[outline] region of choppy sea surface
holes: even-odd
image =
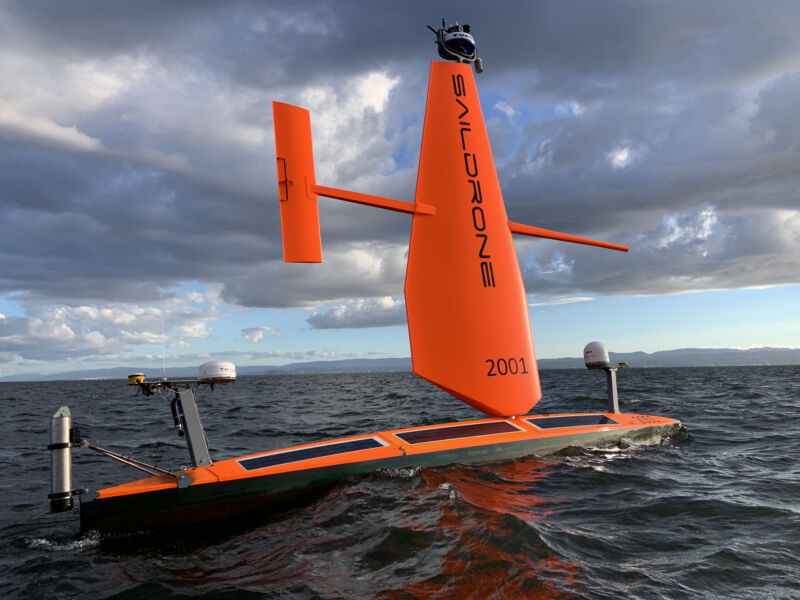
[[[255,516],[250,523],[166,536],[106,537],[79,533],[78,513],[48,514],[50,417],[60,405],[68,405],[82,434],[99,444],[171,469],[187,463],[186,447],[174,432],[167,402],[135,395],[121,381],[0,383],[0,451],[2,506],[0,512],[0,592],[1,598],[284,598],[289,599],[542,598],[800,598],[800,366],[743,368],[627,369],[618,373],[622,411],[670,416],[684,423],[682,432],[644,447],[625,443],[613,448],[571,448],[557,455],[485,465],[384,471],[347,480],[285,513]],[[222,458],[371,431],[481,417],[478,413],[408,372],[340,375],[289,375],[248,377],[197,396],[214,458]],[[579,370],[542,370],[543,398],[533,413],[604,411],[605,380],[601,373]],[[73,486],[94,489],[139,478],[138,472],[87,451],[73,451]]]

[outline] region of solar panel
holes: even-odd
[[[541,429],[552,429],[559,428],[578,427],[596,425],[618,425],[618,422],[602,414],[592,414],[588,415],[574,415],[550,417],[542,417],[524,418],[525,421]]]
[[[523,431],[505,420],[493,422],[455,426],[428,428],[393,434],[411,445],[422,443],[482,436]]]
[[[375,438],[365,438],[356,440],[319,445],[301,449],[269,454],[237,461],[244,469],[249,471],[284,464],[362,450],[377,448],[387,445]]]

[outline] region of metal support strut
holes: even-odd
[[[606,367],[602,370],[606,371],[607,383],[608,413],[619,413],[619,402],[618,398],[616,377],[617,367]]]
[[[71,449],[75,447],[88,449],[154,476],[167,476],[176,478],[179,488],[187,487],[195,481],[191,476],[179,471],[170,471],[92,444],[87,440],[81,439],[79,430],[71,426],[71,414],[68,406],[61,406],[51,419],[51,442],[47,447],[51,454],[51,492],[48,496],[51,512],[61,512],[73,509],[74,505],[73,497],[89,490],[72,488]],[[173,419],[179,436],[185,437],[192,467],[209,466],[213,464],[209,451],[208,442],[200,417],[192,386],[199,383],[209,385],[213,388],[213,383],[225,383],[235,380],[234,366],[227,363],[206,363],[209,368],[216,368],[215,375],[207,376],[202,379],[174,382],[144,382],[144,375],[138,374],[129,377],[129,385],[136,385],[144,396],[153,396],[160,390],[166,389],[174,394],[171,404]]]
[[[628,364],[619,362],[619,366],[611,366],[609,354],[605,346],[599,342],[589,342],[584,349],[584,360],[587,368],[592,369],[601,369],[606,372],[607,386],[608,413],[619,413],[619,403],[617,391],[616,373],[619,367],[624,367]]]
[[[207,439],[200,418],[195,398],[192,389],[180,389],[176,387],[172,390],[176,393],[172,405],[173,416],[180,435],[185,436],[191,462],[193,467],[210,466],[213,462],[210,456]]]

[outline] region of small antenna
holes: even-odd
[[[165,342],[166,338],[164,320],[163,292],[164,291],[160,291],[160,304],[161,314],[162,346],[162,380],[166,381],[166,370],[165,347]]]

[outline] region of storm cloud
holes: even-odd
[[[119,318],[166,298],[191,308],[173,321],[189,337],[202,335],[217,306],[316,308],[308,323],[317,328],[378,326],[403,322],[402,305],[383,306],[402,292],[410,218],[323,199],[320,205],[325,264],[287,266],[282,263],[270,101],[292,102],[311,109],[318,180],[324,184],[407,200],[413,197],[429,60],[436,58],[432,36],[425,26],[446,17],[472,24],[486,70],[477,80],[510,219],[632,246],[628,255],[545,241],[516,240],[527,291],[538,298],[663,293],[797,283],[800,279],[800,123],[796,109],[800,86],[800,7],[794,2],[596,2],[487,4],[479,2],[405,2],[402,7],[360,2],[28,2],[0,5],[0,294],[24,308],[25,315],[0,319],[0,353],[29,360],[119,354],[136,343]],[[199,282],[213,290],[214,301],[196,305],[172,292],[185,282]],[[136,313],[142,341],[160,335],[154,314]],[[271,331],[252,329],[251,341]]]

